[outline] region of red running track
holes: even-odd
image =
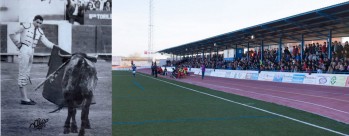
[[[161,77],[174,80],[181,82],[192,84],[216,90],[248,97],[260,100],[274,103],[298,109],[316,114],[330,118],[344,123],[349,124],[349,88],[324,86],[312,85],[272,82],[266,81],[244,80],[238,79],[224,78],[205,76],[204,80],[201,79],[201,76],[196,75],[194,76],[188,76],[184,78],[178,79],[171,78],[169,75],[167,76],[158,75]],[[151,69],[142,69],[138,71],[146,74],[151,74]]]

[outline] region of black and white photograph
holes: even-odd
[[[1,61],[0,65],[1,81],[1,131],[0,135],[7,136],[81,136],[111,135],[112,101],[111,52],[112,44],[111,39],[112,25],[111,0],[1,0],[0,5],[0,13]]]

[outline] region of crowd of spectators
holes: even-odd
[[[66,18],[70,23],[74,24],[74,22],[76,22],[80,24],[84,24],[84,15],[86,11],[110,11],[111,13],[112,7],[112,1],[110,0],[67,0],[66,11]]]
[[[219,54],[217,58],[216,53],[211,57],[205,56],[203,60],[201,55],[192,57],[185,57],[178,61],[172,61],[171,64],[175,65],[182,65],[194,68],[199,68],[202,63],[208,68],[221,69],[244,70],[272,71],[291,72],[323,73],[349,73],[349,45],[347,40],[343,46],[341,42],[336,41],[332,43],[331,49],[332,57],[331,61],[328,58],[328,50],[326,42],[322,43],[318,43],[306,44],[303,51],[304,51],[303,56],[301,56],[301,46],[294,46],[290,49],[286,46],[282,52],[282,56],[279,62],[278,55],[278,48],[268,49],[264,49],[264,55],[262,60],[260,59],[261,55],[261,51],[259,50],[255,51],[251,50],[244,53],[242,58],[238,58],[233,61],[228,61],[223,59],[223,54]]]

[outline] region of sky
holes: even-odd
[[[344,2],[347,0],[258,0],[153,0],[153,50],[156,51],[185,44],[229,32],[260,24],[302,13]],[[149,22],[149,0],[113,0],[112,43],[112,56],[122,56],[127,57],[133,55],[140,55],[145,57],[144,51],[148,50]]]

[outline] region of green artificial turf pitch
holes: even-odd
[[[274,135],[281,136],[289,135],[302,136],[320,136],[349,134],[349,125],[316,115],[295,109],[253,99],[210,89],[194,85],[174,81],[161,78],[156,79],[148,75],[137,73],[136,77],[133,77],[131,72],[127,71],[113,71],[113,96],[112,127],[114,136],[134,135],[139,136],[219,136],[227,135],[242,136],[270,136]],[[271,112],[269,113],[249,107],[251,106]],[[248,106],[244,106],[236,103],[246,104]],[[307,125],[308,122],[315,126]],[[299,120],[295,121],[287,118]],[[284,117],[278,116],[283,115]]]

